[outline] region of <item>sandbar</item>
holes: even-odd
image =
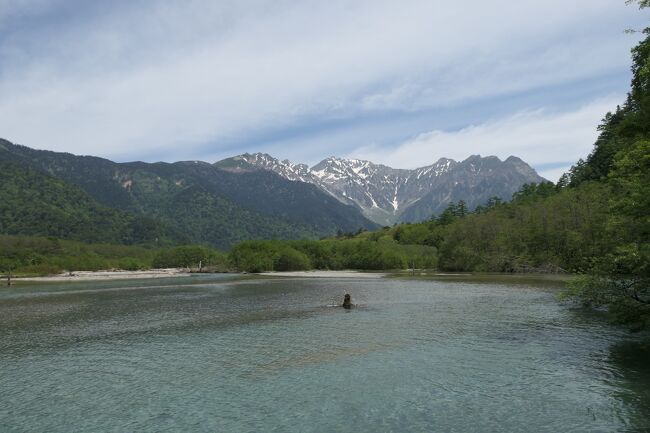
[[[190,276],[186,269],[168,268],[170,269],[157,269],[138,271],[110,270],[111,271],[80,271],[68,272],[56,275],[37,277],[16,277],[12,279],[16,282],[27,281],[50,282],[83,281],[103,281],[129,279],[139,279],[160,278]]]

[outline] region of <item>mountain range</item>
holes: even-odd
[[[257,171],[253,173],[232,173],[205,162],[148,163],[140,162],[118,163],[102,158],[39,150],[0,140],[0,163],[13,167],[12,177],[25,177],[17,187],[8,182],[0,183],[0,203],[15,211],[0,213],[0,234],[55,235],[66,233],[68,238],[95,242],[98,237],[94,232],[103,231],[105,227],[118,227],[119,220],[147,221],[147,224],[134,224],[129,236],[100,237],[102,242],[129,243],[147,242],[157,244],[199,243],[226,249],[234,243],[248,239],[286,239],[315,238],[334,234],[338,231],[354,232],[360,229],[375,229],[377,225],[365,218],[357,207],[345,204],[311,184],[290,181],[268,171]],[[98,214],[98,209],[118,211],[99,219],[89,217]],[[45,185],[55,196],[41,194],[31,189],[43,189]],[[54,219],[50,218],[53,207],[62,210]],[[19,218],[19,215],[34,215],[29,218]],[[85,227],[90,220],[94,227]]]
[[[464,201],[469,209],[485,203],[490,197],[497,197],[507,201],[523,184],[545,182],[527,163],[512,155],[503,162],[495,156],[482,157],[474,154],[461,163],[444,157],[431,165],[410,170],[393,168],[363,160],[329,157],[310,168],[304,164],[295,164],[287,160],[281,161],[267,154],[261,153],[250,154],[246,153],[218,162],[216,166],[228,171],[239,173],[260,170],[271,171],[291,181],[311,183],[344,203],[358,206],[367,218],[381,225],[388,225],[398,222],[417,222],[442,212],[450,202]]]
[[[279,160],[267,154],[243,154],[216,162],[186,161],[173,163],[115,162],[103,158],[32,149],[0,139],[0,233],[53,236],[96,242],[164,244],[201,243],[226,249],[240,240],[280,238],[288,239],[313,238],[377,227],[400,221],[419,221],[442,211],[450,201],[464,200],[470,209],[494,196],[507,200],[525,183],[537,183],[543,181],[527,164],[514,156],[502,161],[495,157],[473,156],[461,162],[443,159],[429,166],[413,170],[395,169],[367,161],[330,157],[312,167]]]

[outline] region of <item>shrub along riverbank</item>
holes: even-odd
[[[376,241],[362,237],[321,240],[287,241],[248,241],[237,244],[229,254],[203,246],[182,246],[167,248],[150,248],[135,246],[100,244],[86,244],[74,241],[22,236],[0,236],[0,272],[5,273],[11,272],[15,275],[43,275],[60,273],[66,271],[87,271],[112,269],[141,270],[156,268],[187,268],[209,272],[246,272],[355,269],[362,270],[404,269],[408,267],[436,268],[437,257],[435,248],[424,245],[402,245],[387,239]]]
[[[6,275],[9,271],[14,275],[42,275],[55,274],[67,271],[90,271],[116,269],[129,270],[140,270],[171,267],[188,268],[197,268],[200,263],[204,270],[219,272],[231,270],[227,254],[202,246],[184,246],[165,248],[154,248],[130,245],[88,244],[76,241],[37,237],[0,235],[0,273]]]

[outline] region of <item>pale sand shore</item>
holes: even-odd
[[[40,277],[22,277],[12,278],[16,282],[25,281],[44,282],[101,281],[131,279],[145,279],[189,276],[190,274],[184,269],[168,268],[170,269],[157,269],[142,271],[124,271],[120,270],[110,271],[82,271],[68,272],[56,275]]]
[[[121,270],[101,271],[80,271],[68,272],[56,275],[37,277],[15,277],[11,280],[15,282],[64,282],[87,281],[104,281],[134,279],[146,279],[190,276],[186,269],[171,268],[167,269],[157,269],[142,271],[125,271]],[[257,274],[249,274],[254,275],[282,277],[299,277],[322,278],[365,278],[374,279],[381,278],[387,275],[386,273],[371,273],[348,270],[346,271],[302,271],[280,272],[265,272]]]
[[[374,279],[381,278],[387,275],[386,273],[374,272],[372,273],[349,270],[341,271],[327,271],[317,270],[315,271],[298,271],[276,272],[266,272],[260,273],[257,275],[269,276],[292,277],[330,278],[365,278]]]

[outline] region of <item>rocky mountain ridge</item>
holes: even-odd
[[[440,212],[452,201],[464,200],[470,209],[484,203],[493,195],[507,201],[524,183],[537,183],[545,181],[531,167],[519,158],[512,156],[503,161],[494,156],[482,157],[476,154],[460,162],[446,158],[441,158],[433,164],[415,169],[397,169],[360,159],[345,159],[332,156],[311,167],[286,160],[280,160],[266,153],[246,153],[218,162],[214,166],[233,171],[270,170],[289,180],[312,183],[347,204],[354,204],[360,208],[366,217],[379,224],[418,221]]]

